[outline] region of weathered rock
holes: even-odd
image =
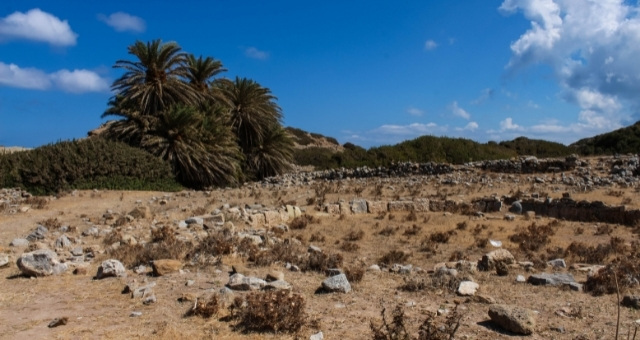
[[[110,259],[102,262],[97,272],[96,277],[97,279],[101,279],[111,277],[126,277],[126,269],[120,261],[114,259]]]
[[[340,206],[337,204],[331,204],[327,203],[323,205],[324,209],[325,212],[333,215],[337,215],[340,214]]]
[[[388,210],[391,212],[395,212],[410,211],[414,210],[414,202],[412,201],[392,201],[388,203]]]
[[[520,214],[522,213],[523,209],[522,205],[520,201],[514,201],[509,209],[509,210],[511,213]]]
[[[371,266],[367,268],[367,272],[368,271],[380,272],[381,270],[380,266],[376,264],[375,264],[371,265]]]
[[[191,225],[203,225],[204,223],[204,219],[201,217],[190,217],[184,221],[188,226]]]
[[[266,211],[264,212],[265,220],[265,224],[268,226],[273,226],[277,225],[282,222],[282,220],[279,212],[275,211]]]
[[[68,322],[68,317],[63,317],[59,318],[56,318],[51,321],[48,325],[49,328],[54,328],[59,326],[66,325]]]
[[[0,253],[0,268],[7,266],[8,266],[9,262],[9,256],[6,254]]]
[[[245,291],[262,289],[267,283],[263,280],[255,277],[246,277],[239,273],[237,273],[230,276],[229,280],[226,286],[233,290]]]
[[[11,247],[25,247],[29,245],[29,240],[28,240],[24,238],[16,238],[12,240],[10,244]]]
[[[387,203],[386,201],[367,201],[367,209],[368,213],[373,214],[377,214],[385,212],[388,210]]]
[[[41,225],[38,225],[34,231],[29,234],[26,238],[28,241],[33,242],[41,240],[43,240],[48,232],[47,228]]]
[[[17,266],[25,276],[34,276],[39,277],[59,274],[67,270],[67,265],[59,262],[56,253],[48,249],[40,249],[35,251],[23,254],[17,259]]]
[[[505,214],[504,216],[504,220],[510,221],[514,221],[515,220],[515,216],[511,214]]]
[[[156,285],[156,282],[152,282],[148,284],[143,286],[137,287],[130,287],[131,292],[130,290],[131,296],[133,298],[145,298],[149,296],[154,295],[153,291],[153,287],[157,286]]]
[[[183,265],[181,261],[172,259],[163,259],[159,260],[152,261],[152,267],[154,276],[162,276],[179,271]]]
[[[471,296],[475,295],[476,292],[480,285],[475,282],[471,281],[462,281],[459,286],[457,292],[459,295],[464,296]]]
[[[566,268],[566,263],[564,259],[554,259],[552,260],[547,262],[548,264],[549,265],[555,268]]]
[[[252,243],[256,245],[259,245],[263,243],[263,239],[259,235],[255,235],[246,233],[240,233],[240,232],[235,235],[237,236],[239,240],[247,239],[251,240]]]
[[[482,258],[478,263],[478,269],[482,270],[487,271],[494,269],[496,265],[496,263],[500,262],[509,265],[515,263],[515,259],[509,251],[505,249],[498,249],[485,254]]]
[[[292,288],[291,284],[283,280],[275,280],[277,281],[272,281],[265,284],[263,288],[265,290],[288,290],[292,289]]]
[[[64,249],[72,246],[72,243],[70,239],[66,235],[62,235],[57,239],[56,240],[54,245],[56,249]]]
[[[569,273],[552,273],[554,274],[546,273],[539,273],[541,274],[536,274],[529,276],[527,282],[534,285],[542,285],[559,286],[565,284],[574,283],[575,281],[574,277]]]
[[[314,334],[310,336],[309,340],[323,340],[324,338],[323,332],[321,331],[319,332]]]
[[[308,252],[313,253],[322,253],[322,249],[318,247],[313,245],[309,245],[308,250]]]
[[[322,282],[322,289],[327,292],[338,292],[347,293],[351,291],[351,287],[345,274],[338,274],[340,275],[333,276],[326,279]]]
[[[365,199],[354,199],[354,200],[350,202],[351,210],[352,214],[360,214],[367,213],[367,204]]]
[[[492,305],[489,309],[488,315],[493,323],[506,330],[517,334],[530,335],[535,331],[536,321],[536,316],[534,312],[530,310],[516,306],[504,305]]]

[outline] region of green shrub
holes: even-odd
[[[110,141],[100,138],[92,138],[83,140],[65,141],[40,147],[32,150],[4,155],[0,155],[0,187],[20,187],[36,195],[53,194],[64,190],[77,189],[107,189],[176,191],[182,188],[175,180],[169,165],[150,154],[122,143]]]

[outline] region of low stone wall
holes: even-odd
[[[578,164],[578,155],[572,155],[562,159],[542,159],[540,160],[535,157],[524,157],[514,160],[494,160],[481,162],[479,167],[484,170],[500,173],[521,173],[525,174],[540,173],[552,173],[574,170]]]
[[[640,220],[640,210],[626,210],[624,206],[609,206],[599,201],[592,202],[584,201],[577,201],[567,198],[556,200],[542,200],[530,199],[521,201],[522,209],[524,212],[529,211],[534,211],[536,215],[545,216],[574,221],[593,222],[600,222],[613,223],[631,226],[635,226]]]

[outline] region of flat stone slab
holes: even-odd
[[[546,273],[542,273],[540,274],[536,274],[529,276],[527,282],[534,285],[543,285],[558,286],[562,285],[575,283],[575,279],[571,274],[567,273],[556,273],[552,274]]]

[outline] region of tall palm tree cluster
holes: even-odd
[[[160,39],[145,43],[138,41],[128,47],[128,51],[136,60],[118,60],[113,68],[123,69],[125,73],[113,83],[112,89],[115,93],[102,117],[113,116],[120,118],[111,124],[105,134],[107,138],[123,141],[133,146],[141,148],[167,161],[172,165],[177,179],[187,186],[199,188],[232,184],[245,180],[258,179],[279,174],[287,170],[292,158],[292,143],[281,124],[282,112],[270,90],[250,79],[236,77],[234,81],[215,77],[225,71],[221,62],[210,57],[204,58],[185,53],[176,42],[163,43]]]

